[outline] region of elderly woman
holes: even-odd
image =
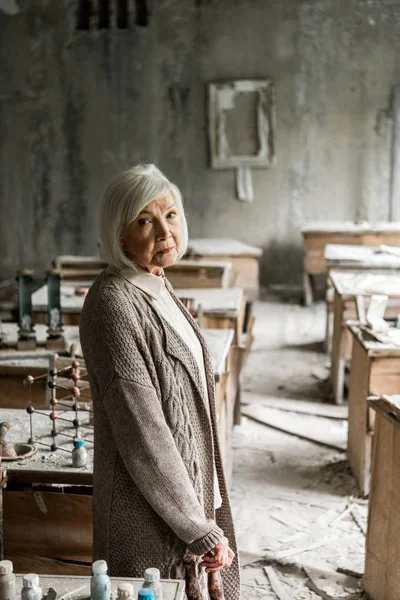
[[[117,176],[106,190],[101,212],[101,245],[103,256],[110,265],[92,285],[85,301],[81,318],[80,335],[92,391],[95,419],[94,492],[94,558],[107,560],[111,575],[141,577],[147,567],[158,567],[163,578],[186,578],[188,598],[207,599],[220,574],[225,599],[237,600],[240,596],[239,567],[230,504],[222,466],[216,423],[213,373],[208,350],[199,328],[187,310],[175,296],[163,272],[185,253],[187,243],[187,226],[179,190],[154,165],[139,165]]]

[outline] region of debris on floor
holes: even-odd
[[[347,407],[329,404],[329,391],[312,373],[313,367],[325,368],[327,358],[322,349],[324,333],[324,311],[322,305],[304,308],[289,304],[260,302],[255,305],[256,324],[254,345],[246,366],[243,385],[243,414],[267,417],[271,427],[244,416],[241,425],[233,430],[234,474],[231,494],[238,537],[242,569],[242,600],[258,598],[281,600],[288,598],[299,600],[357,600],[363,598],[361,576],[364,570],[365,535],[367,520],[367,502],[357,497],[357,488],[343,451],[347,441]]]

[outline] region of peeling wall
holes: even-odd
[[[340,219],[387,219],[391,124],[386,117],[392,86],[400,80],[400,3],[393,0],[268,0],[150,0],[149,27],[132,26],[127,30],[75,31],[77,0],[19,0],[20,13],[10,16],[0,11],[0,277],[9,276],[22,266],[35,268],[40,276],[54,256],[61,253],[96,253],[97,210],[104,188],[114,174],[140,160],[155,162],[183,189],[191,236],[228,236],[263,247],[262,281],[300,282],[302,261],[300,228],[307,220]],[[276,163],[270,170],[253,170],[255,202],[246,205],[235,200],[234,171],[211,171],[207,147],[206,84],[217,79],[272,77],[276,92]]]

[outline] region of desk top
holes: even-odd
[[[327,244],[325,247],[324,255],[328,270],[333,267],[337,268],[358,269],[385,269],[400,270],[400,257],[384,251],[379,247],[337,244]],[[400,248],[396,248],[400,253]]]
[[[368,327],[360,325],[358,322],[347,322],[347,326],[351,333],[362,345],[367,352],[369,356],[381,356],[400,357],[400,329],[393,327],[390,328],[386,334],[380,334],[372,332]]]
[[[233,329],[204,329],[202,332],[210,352],[216,380],[222,375],[225,370],[225,363],[229,353],[235,333]]]
[[[194,298],[195,304],[195,309],[200,303],[203,307],[203,312],[209,316],[236,316],[240,308],[243,297],[243,290],[239,288],[224,289],[218,288],[183,288],[174,290],[178,297]],[[76,287],[67,285],[61,285],[61,299],[62,311],[66,313],[71,313],[80,314],[84,301],[84,296],[75,294]],[[32,296],[33,310],[37,312],[47,312],[47,286],[41,286]]]
[[[400,222],[360,222],[358,223],[350,221],[316,221],[314,222],[309,222],[302,227],[302,234],[315,234],[319,235],[332,234],[336,233],[346,235],[362,235],[368,233],[391,233],[400,232]]]
[[[368,398],[368,405],[372,408],[378,412],[382,413],[394,426],[400,429],[400,395],[383,395],[379,397],[377,396]]]
[[[335,291],[344,296],[348,296],[382,294],[395,297],[400,297],[400,274],[358,273],[335,271],[330,271],[330,278]]]
[[[183,288],[174,290],[177,297],[182,298],[194,298],[194,309],[197,310],[198,306],[202,305],[203,311],[207,316],[226,317],[237,318],[242,305],[243,295],[243,290],[240,288],[222,289],[218,288]]]
[[[90,577],[80,576],[71,576],[39,575],[40,583],[45,598],[50,588],[53,588],[57,593],[57,598],[61,598],[65,595],[85,586],[85,588],[80,590],[70,596],[75,600],[89,600],[90,596]],[[162,580],[164,600],[183,600],[185,585],[183,580],[172,580]],[[113,594],[112,597],[116,599],[116,591],[119,584],[123,582],[128,582],[132,584],[134,588],[134,597],[137,598],[139,589],[141,588],[144,580],[142,579],[123,577],[125,578],[116,578],[112,577],[111,582]],[[22,575],[17,575],[16,580],[16,594],[17,598],[21,597],[22,581]]]
[[[88,454],[88,460],[86,466],[82,468],[74,468],[71,461],[72,439],[60,436],[58,443],[62,449],[53,452],[48,448],[39,444],[37,446],[37,452],[32,457],[19,461],[8,461],[4,463],[10,475],[20,480],[47,483],[74,484],[91,485],[93,469],[93,429],[84,427],[82,432]],[[225,370],[225,364],[233,339],[234,331],[230,329],[211,329],[202,331],[210,352],[216,381]],[[11,427],[7,435],[6,441],[13,442],[27,443],[30,436],[30,421],[29,416],[24,409],[0,409],[0,421],[6,420],[10,422]],[[40,414],[34,414],[34,437],[45,444],[51,444],[51,423],[49,418]],[[73,435],[74,431],[70,424],[59,420],[58,425],[61,431]],[[62,417],[73,420],[74,412],[69,411]],[[80,419],[87,421],[86,413],[81,413]],[[51,411],[43,411],[47,416]]]
[[[263,250],[260,248],[248,245],[236,240],[228,238],[197,238],[195,239],[190,239],[189,242],[186,256],[189,257],[192,255],[207,256],[221,256],[244,257],[261,257]]]
[[[56,350],[46,349],[47,331],[47,325],[39,324],[34,325],[37,341],[37,347],[33,350],[17,350],[18,332],[18,323],[2,323],[1,328],[3,339],[0,349],[0,360],[3,365],[5,361],[11,360],[14,364],[20,360],[26,363],[30,361],[39,361],[38,364],[48,364],[48,359],[55,354]],[[79,326],[64,326],[64,333],[65,347],[64,352],[70,353],[72,346],[79,343]]]
[[[75,432],[71,422],[61,421],[56,422],[57,428],[61,433],[57,438],[58,450],[52,452],[49,447],[40,444],[36,445],[37,450],[34,455],[24,460],[16,461],[4,461],[3,465],[7,470],[9,476],[24,482],[48,483],[92,485],[93,467],[93,427],[83,425],[81,434],[85,440],[85,445],[88,455],[87,463],[84,467],[78,468],[72,466],[72,438],[61,435],[63,433],[73,437]],[[0,409],[0,421],[7,420],[11,426],[5,442],[27,443],[30,437],[30,421],[28,413],[22,409]],[[47,410],[41,410],[42,415],[38,413],[33,415],[34,431],[34,438],[40,442],[50,445],[52,443],[51,432],[52,424],[47,415],[51,412]],[[62,414],[63,419],[74,420],[75,414],[72,410]],[[84,422],[88,421],[88,413],[79,413],[79,418]]]

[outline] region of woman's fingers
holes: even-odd
[[[206,568],[206,572],[214,572],[230,567],[235,556],[234,552],[229,548],[227,538],[223,537],[214,548],[208,552],[202,557],[203,559],[199,566]]]
[[[235,553],[230,549],[232,548],[228,548],[228,563],[229,561],[228,567],[230,567],[232,563],[234,558],[235,558]]]

